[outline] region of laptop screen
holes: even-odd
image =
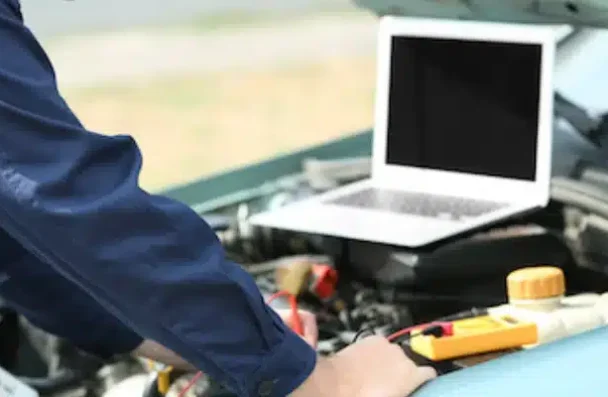
[[[416,167],[533,181],[536,176],[536,158],[538,131],[541,61],[541,45],[529,44],[412,37],[392,37],[387,140],[387,163],[391,165]]]

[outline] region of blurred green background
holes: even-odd
[[[324,142],[368,127],[372,124],[375,63],[375,17],[343,0],[250,1],[246,0],[198,1],[107,0],[69,1],[28,0],[22,3],[26,22],[37,35],[47,50],[56,70],[61,91],[72,108],[90,130],[106,134],[132,134],[145,154],[141,185],[149,189],[159,190],[296,149]]]

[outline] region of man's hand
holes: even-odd
[[[330,358],[319,358],[315,369],[306,381],[292,393],[292,397],[407,397],[422,384],[435,377],[436,373],[432,368],[416,366],[405,354],[400,347],[379,336],[371,336],[342,350]],[[193,370],[195,369],[174,353],[152,341],[145,341],[136,353],[184,369]],[[313,313],[300,310],[299,314],[304,328],[304,339],[313,346],[317,346],[318,332],[316,319]],[[280,317],[286,322],[290,322],[291,310],[276,310]]]
[[[378,336],[373,336],[364,339],[344,349],[330,358],[319,358],[317,365],[309,378],[297,389],[290,395],[294,397],[321,397],[325,396],[340,397],[407,397],[424,383],[436,377],[436,373],[434,369],[427,367],[419,367],[407,357],[398,345],[392,344],[382,337]]]
[[[316,347],[318,340],[318,328],[316,318],[314,314],[310,312],[303,310],[299,310],[298,313],[302,322],[303,327],[304,331],[303,339],[312,346]],[[291,317],[292,313],[291,310],[283,309],[274,309],[279,315],[284,322],[288,323],[291,321]]]

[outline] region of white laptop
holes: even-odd
[[[418,247],[546,206],[549,201],[552,133],[553,71],[557,33],[556,27],[384,16],[379,28],[376,111],[373,138],[372,171],[370,178],[286,206],[253,216],[251,223],[261,226],[410,247]]]

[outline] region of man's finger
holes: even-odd
[[[318,330],[317,321],[315,315],[310,312],[302,310],[298,310],[304,329],[304,333],[303,337],[307,342],[313,346],[317,346],[318,336]]]

